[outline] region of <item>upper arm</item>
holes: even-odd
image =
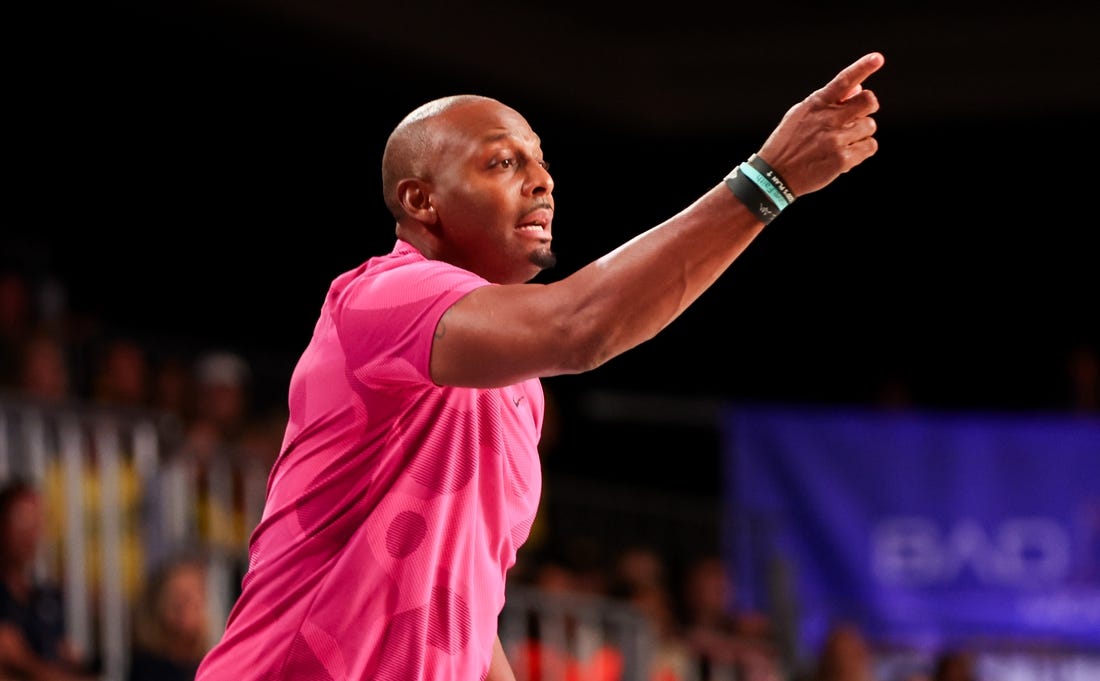
[[[431,350],[430,369],[432,380],[438,384],[469,387],[500,387],[531,378],[578,372],[588,368],[589,344],[585,342],[584,317],[575,301],[569,301],[566,287],[559,284],[490,285],[477,288],[456,301],[441,317],[436,327]]]

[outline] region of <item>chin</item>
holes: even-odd
[[[530,254],[529,259],[532,263],[542,269],[548,269],[554,267],[557,263],[557,256],[547,247],[537,249]]]

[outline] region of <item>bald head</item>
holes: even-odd
[[[385,204],[395,219],[400,220],[404,214],[397,196],[397,185],[402,179],[414,177],[427,178],[431,171],[430,164],[438,128],[435,124],[439,115],[456,107],[478,102],[497,101],[487,97],[467,94],[443,97],[422,104],[404,117],[390,134],[383,154],[382,167],[383,192]]]

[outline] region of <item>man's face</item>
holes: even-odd
[[[443,259],[476,273],[495,283],[526,283],[544,269],[553,266],[556,260],[551,248],[551,225],[554,207],[552,195],[553,181],[546,168],[539,140],[524,118],[515,111],[496,102],[489,101],[462,105],[441,114],[437,129],[434,168],[431,177],[430,199],[438,217],[443,245]]]

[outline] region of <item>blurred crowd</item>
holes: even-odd
[[[550,595],[570,594],[615,599],[634,608],[653,626],[652,666],[645,679],[625,679],[623,653],[611,638],[594,636],[590,647],[576,640],[557,648],[548,640],[531,637],[509,650],[519,681],[930,681],[979,681],[971,655],[966,650],[945,650],[930,669],[892,680],[877,677],[873,651],[862,631],[848,623],[838,622],[816,657],[804,668],[791,668],[779,652],[778,633],[765,613],[740,611],[733,604],[735,583],[729,567],[719,555],[696,555],[678,567],[655,547],[635,546],[614,554],[610,562],[585,562],[581,557],[550,551],[527,558],[517,569],[517,580]],[[74,649],[65,635],[63,595],[56,585],[38,578],[34,571],[35,557],[45,533],[46,501],[33,485],[14,479],[0,488],[0,679],[28,679],[56,681],[90,681],[99,678],[95,656]],[[206,565],[197,554],[180,553],[161,563],[147,578],[140,597],[134,600],[134,631],[128,681],[189,681],[216,634],[206,611]]]
[[[280,445],[286,416],[282,400],[258,402],[253,387],[254,371],[249,358],[237,350],[209,346],[194,338],[151,339],[139,329],[123,329],[67,309],[63,291],[52,280],[38,281],[15,270],[0,271],[0,392],[49,405],[76,402],[115,409],[156,411],[176,417],[182,429],[186,448],[194,457],[209,457],[216,449],[233,450],[269,466]]]
[[[286,416],[277,406],[269,409],[253,401],[254,373],[248,357],[231,349],[203,346],[193,339],[152,340],[138,330],[120,329],[67,310],[64,292],[52,279],[36,279],[18,270],[0,270],[0,396],[47,409],[75,407],[138,415],[155,415],[175,433],[167,458],[183,460],[201,472],[229,457],[235,469],[250,465],[267,470],[279,450]],[[54,681],[81,681],[100,678],[102,663],[98,650],[79,650],[66,636],[64,597],[53,571],[42,571],[42,554],[48,544],[63,541],[66,517],[60,510],[66,501],[62,467],[50,459],[41,480],[7,471],[0,481],[0,557],[0,679],[38,679]],[[210,615],[205,548],[218,542],[235,548],[245,542],[249,531],[241,509],[225,509],[230,520],[199,517],[201,543],[164,547],[154,556],[140,527],[144,510],[140,483],[130,461],[124,459],[117,503],[125,515],[121,571],[133,625],[128,681],[173,681],[193,678],[199,659],[213,641],[215,630]],[[95,531],[101,503],[94,464],[84,468],[82,515],[88,532],[83,567],[94,590],[104,567]],[[201,504],[195,513],[209,513],[213,505]]]
[[[551,594],[592,595],[630,605],[652,624],[654,667],[646,680],[624,679],[622,653],[606,642],[554,651],[547,642],[532,638],[510,651],[521,681],[982,681],[967,650],[944,650],[935,663],[901,678],[877,678],[872,646],[859,628],[840,621],[809,664],[793,666],[780,630],[766,613],[740,611],[735,605],[736,582],[729,565],[718,555],[670,556],[658,546],[634,546],[598,560],[585,559],[552,538],[523,551],[514,582]],[[75,404],[169,415],[179,426],[178,445],[167,455],[205,464],[225,455],[267,469],[280,449],[286,413],[280,400],[260,405],[254,398],[254,371],[249,357],[232,349],[204,346],[194,339],[153,340],[134,330],[123,330],[73,313],[65,307],[63,290],[50,279],[35,279],[16,269],[0,271],[0,394],[41,405]],[[97,678],[96,652],[74,650],[65,634],[63,592],[34,569],[43,538],[61,533],[51,508],[63,493],[53,472],[38,485],[14,478],[0,481],[0,679],[75,681]],[[200,547],[171,547],[147,574],[130,566],[127,588],[135,612],[129,681],[190,681],[201,657],[218,633],[206,609],[208,580]],[[1091,413],[1100,412],[1100,369],[1095,348],[1082,344],[1066,352],[1062,408]],[[901,408],[914,405],[906,380],[893,376],[883,381],[879,404]],[[123,485],[121,505],[139,513],[136,485]],[[244,540],[251,529],[243,518],[236,518],[231,543]],[[141,562],[141,547],[134,547],[133,560]],[[549,447],[555,435],[551,424],[546,439]],[[206,519],[210,527],[228,526]]]

